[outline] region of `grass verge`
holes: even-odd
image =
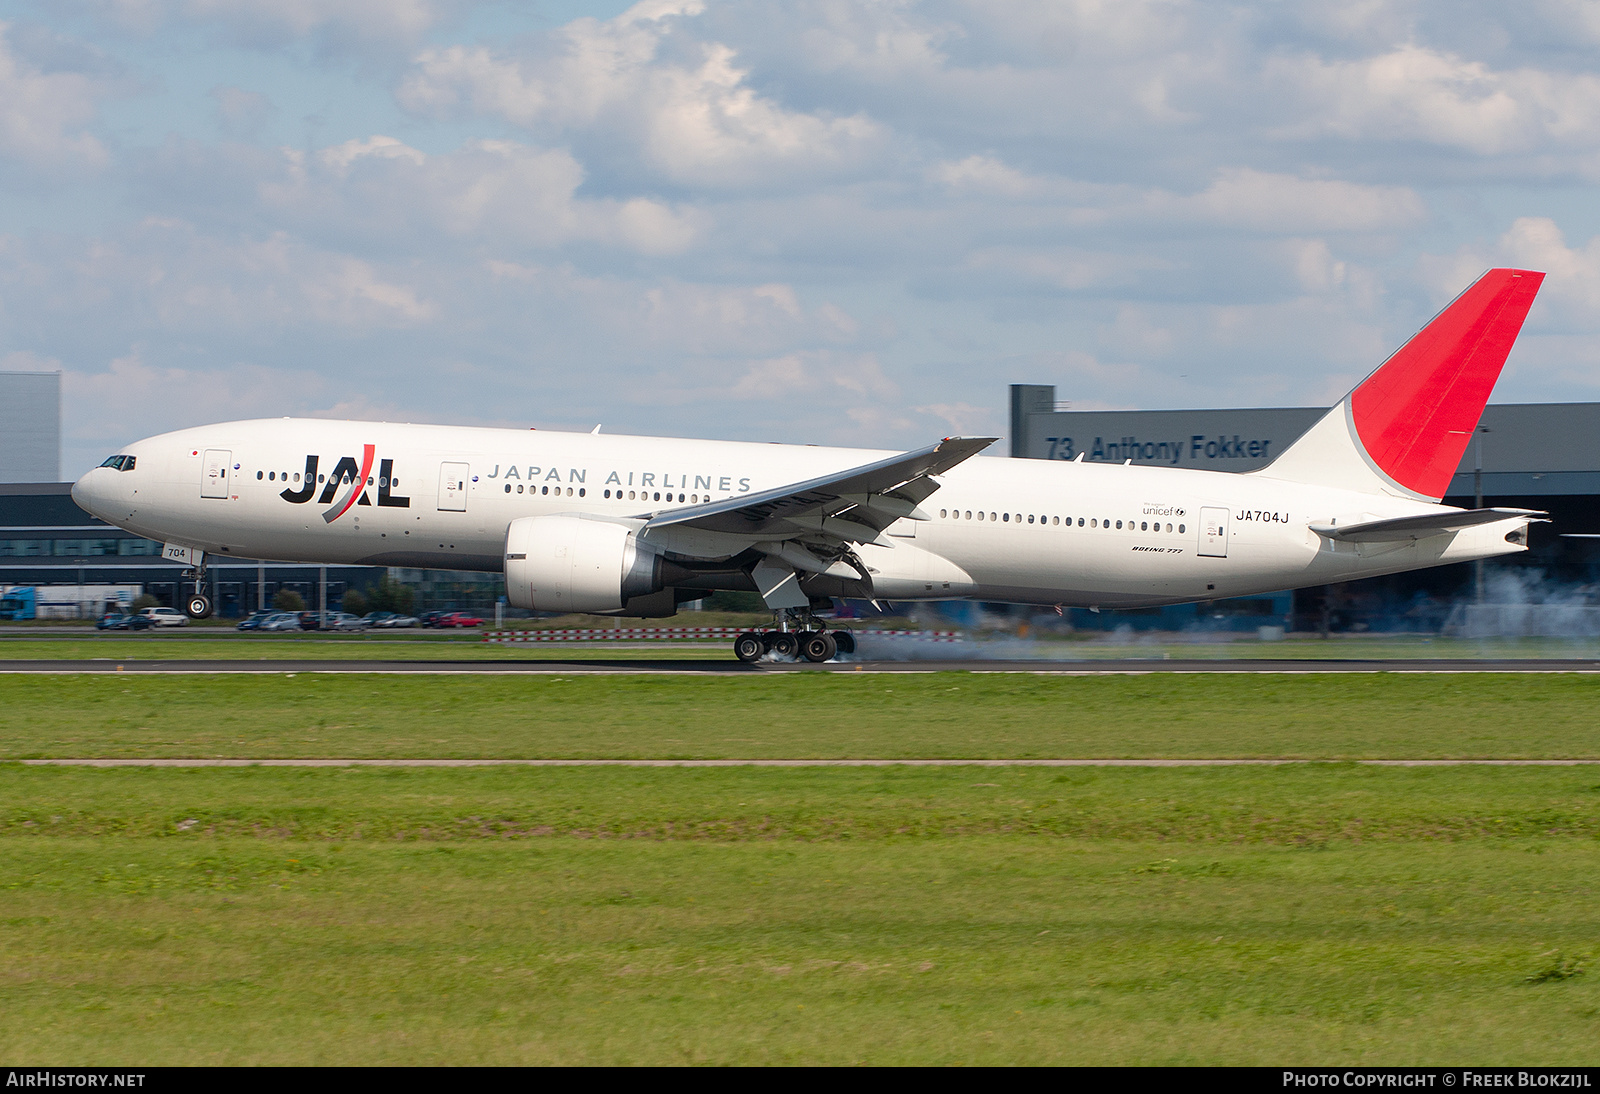
[[[1596,775],[1580,770],[1370,769],[1333,765],[1291,769],[1053,772],[1034,770],[225,770],[97,771],[0,767],[0,990],[7,1001],[0,1055],[40,1063],[1086,1063],[1593,1064],[1600,1007]]]
[[[793,673],[730,677],[624,676],[429,676],[284,674],[239,676],[0,676],[0,758],[70,757],[657,758],[1032,758],[1037,757],[1600,758],[1600,677],[1581,675],[1170,675],[1083,677],[956,673],[875,675]]]

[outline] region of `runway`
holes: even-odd
[[[52,659],[0,661],[0,674],[173,674],[182,675],[281,674],[570,675],[658,675],[757,676],[787,673],[918,673],[951,672],[1059,675],[1248,674],[1424,673],[1429,674],[1509,673],[1600,673],[1600,659],[1322,659],[1114,659],[1077,661],[949,659],[831,663],[767,662],[747,666],[730,658],[726,661],[649,659],[432,661],[424,660],[230,660]]]

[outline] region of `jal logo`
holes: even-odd
[[[372,471],[376,446],[365,444],[360,462],[353,456],[341,456],[326,477],[317,503],[328,507],[322,514],[324,522],[331,524],[353,507],[373,505],[367,489],[373,484]],[[379,460],[377,483],[379,507],[409,508],[410,498],[393,493],[398,484],[393,474],[393,459]],[[285,489],[279,494],[283,499],[294,504],[303,504],[311,501],[319,485],[318,470],[321,457],[309,454],[306,458],[304,477],[298,489]]]

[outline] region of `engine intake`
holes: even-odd
[[[508,525],[504,566],[508,604],[519,608],[560,612],[604,612],[622,609],[628,600],[662,591],[660,556],[638,541],[633,531],[624,525],[576,516],[521,517]]]

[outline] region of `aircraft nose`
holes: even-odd
[[[107,520],[105,512],[108,486],[107,475],[116,473],[106,468],[94,468],[79,478],[71,487],[71,495],[75,503],[82,509],[92,515]]]

